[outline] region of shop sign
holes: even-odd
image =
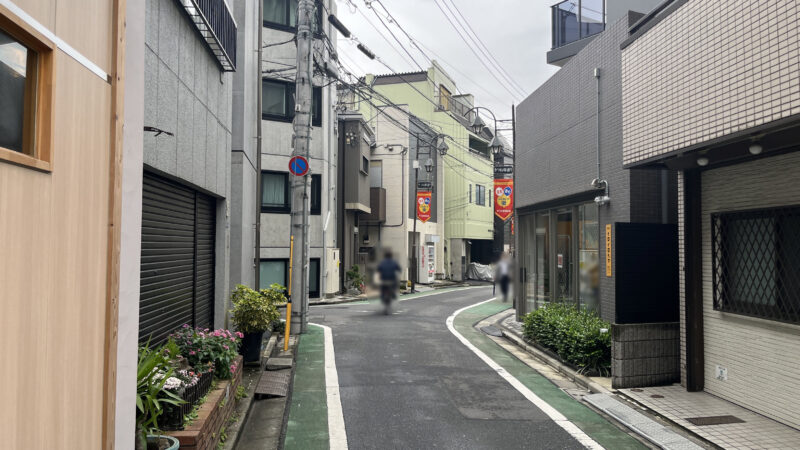
[[[607,224],[606,227],[606,276],[611,278],[612,274],[612,249],[611,224]]]
[[[513,179],[495,179],[494,185],[495,215],[505,222],[513,213]]]
[[[423,223],[428,221],[431,218],[432,194],[430,191],[419,191],[417,194],[417,216]]]

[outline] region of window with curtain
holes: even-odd
[[[288,174],[283,172],[276,172],[264,171],[262,174],[262,187],[261,212],[288,213],[290,209],[289,195],[288,190]]]
[[[485,187],[481,185],[476,185],[476,204],[479,206],[485,206],[486,202],[485,201]]]
[[[290,122],[294,119],[295,101],[295,83],[283,80],[262,79],[262,119],[275,121]],[[322,112],[322,91],[321,87],[313,87],[312,94],[312,126],[321,126]]]
[[[259,266],[259,289],[267,289],[271,284],[276,283],[287,288],[288,259],[270,259],[268,260],[261,260]]]

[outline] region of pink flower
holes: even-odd
[[[232,337],[231,336],[230,341],[235,342],[236,340],[236,339]]]
[[[237,337],[242,338],[243,338],[243,333],[242,333],[238,331],[236,333]]]
[[[191,355],[195,355],[197,353],[193,350],[192,350],[188,353]]]
[[[183,324],[182,328],[189,328],[189,325],[187,324]]]
[[[228,345],[223,345],[223,347],[225,350],[229,350],[229,349]]]

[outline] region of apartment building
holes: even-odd
[[[371,154],[369,170],[370,204],[372,212],[362,220],[360,247],[366,258],[380,261],[383,249],[390,249],[403,268],[401,279],[427,284],[433,283],[437,274],[445,274],[444,257],[444,219],[445,191],[442,141],[431,127],[410,113],[407,106],[401,104],[400,109],[388,106],[380,107],[380,112],[372,122],[375,135],[375,144]],[[422,215],[417,214],[422,207]]]
[[[367,75],[364,80],[366,85],[377,94],[368,101],[358,97],[354,100],[357,109],[370,121],[377,113],[377,108],[389,105],[407,105],[408,112],[434,131],[448,147],[440,162],[443,168],[444,192],[443,214],[444,218],[443,273],[436,273],[437,277],[463,281],[467,264],[474,261],[487,264],[492,261],[494,228],[491,194],[493,183],[493,156],[489,148],[489,142],[493,136],[485,130],[478,134],[471,132],[470,126],[474,113],[474,97],[469,94],[459,94],[456,83],[439,64],[434,61],[427,71],[386,75]]]
[[[800,355],[800,208],[800,186],[795,182],[800,169],[798,138],[800,131],[800,72],[796,69],[800,51],[800,5],[791,1],[764,2],[752,0],[732,2],[668,1],[632,27],[622,47],[623,162],[627,168],[667,168],[678,171],[680,299],[680,381],[690,392],[703,390],[795,428],[800,428],[800,369],[796,355]]]
[[[261,190],[260,195],[259,282],[261,288],[277,283],[287,286],[290,252],[290,181],[289,162],[293,147],[293,132],[296,49],[295,43],[297,2],[292,0],[265,0],[263,4],[262,31],[262,123],[260,164]],[[312,100],[312,125],[309,164],[310,168],[309,279],[309,299],[337,293],[340,289],[338,271],[338,255],[336,195],[337,152],[335,103],[337,89],[321,75],[315,73]],[[320,0],[315,11],[315,37],[313,45],[315,63],[321,66],[331,60],[331,52],[335,47],[335,32],[326,19],[329,13],[335,13],[336,3],[332,0]]]
[[[620,44],[627,38],[628,28],[644,14],[628,11],[608,24],[593,22],[595,32],[568,61],[560,60],[561,68],[517,107],[516,195],[517,261],[520,272],[515,288],[518,318],[551,302],[573,304],[596,312],[612,324],[612,382],[615,387],[631,387],[670,383],[679,380],[678,361],[677,229],[676,174],[665,170],[625,170],[622,163],[622,85]],[[558,31],[569,23],[563,15],[562,4],[554,6],[554,44],[571,45],[559,40]],[[582,18],[598,16],[577,13],[570,16],[575,29]],[[588,2],[575,2],[577,7],[586,7]]]

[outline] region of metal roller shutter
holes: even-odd
[[[211,327],[213,323],[215,199],[174,182],[145,172],[143,187],[141,275],[140,288],[139,341],[151,339],[154,344],[163,341],[169,333],[185,323]]]

